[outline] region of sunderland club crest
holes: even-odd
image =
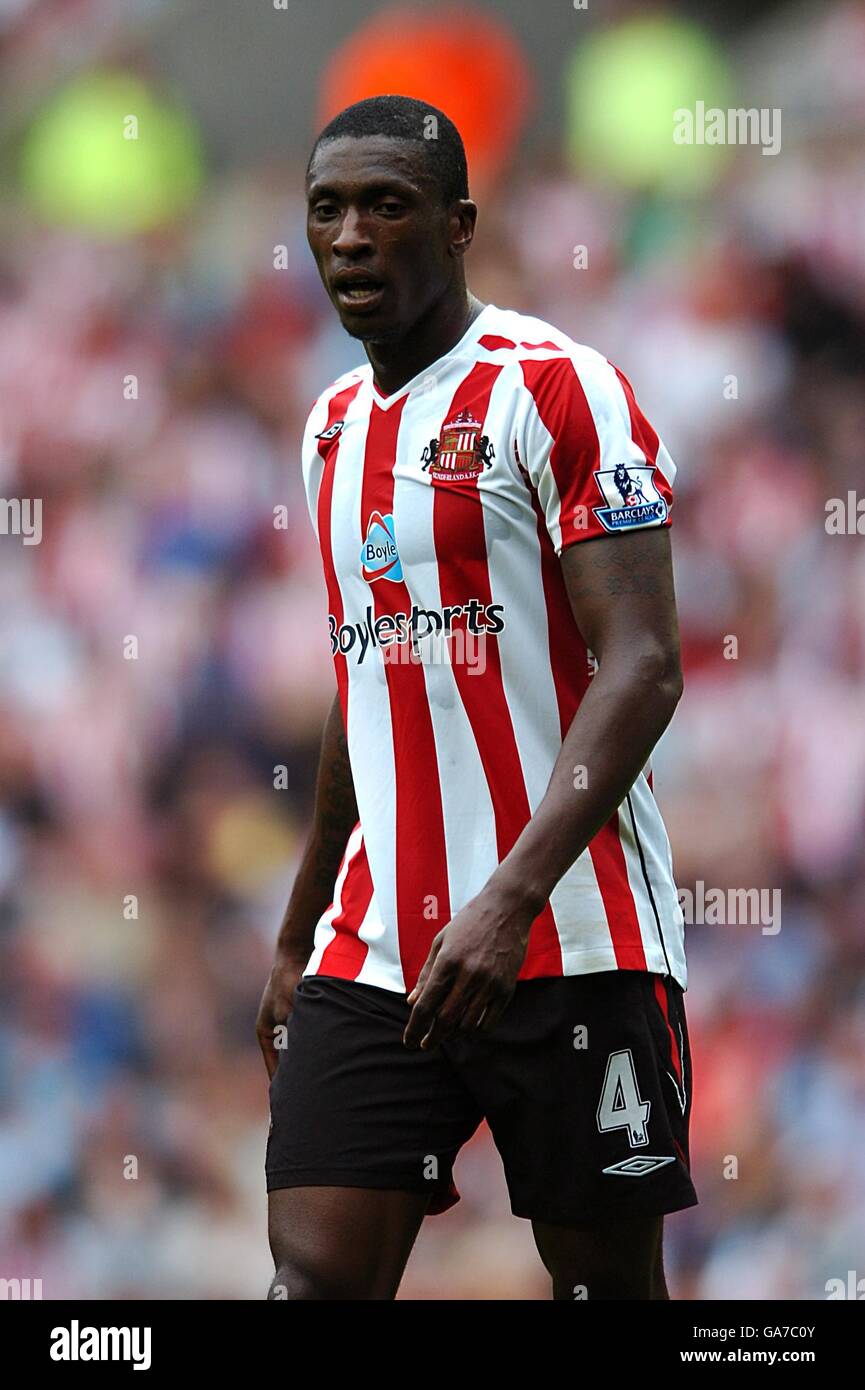
[[[429,471],[430,476],[440,481],[458,481],[474,478],[486,468],[491,467],[495,454],[494,446],[487,435],[481,433],[482,425],[473,415],[470,409],[464,408],[447,423],[443,427],[438,438],[431,439],[421,454],[423,471]]]

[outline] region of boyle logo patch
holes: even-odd
[[[607,532],[662,524],[669,514],[667,504],[654,485],[655,466],[646,465],[627,465],[621,462],[616,468],[596,471],[594,476],[606,505],[592,509]]]
[[[363,576],[371,583],[384,578],[401,583],[403,575],[395,537],[393,514],[382,515],[379,511],[372,511],[367,524],[366,538],[361,548],[360,556]]]

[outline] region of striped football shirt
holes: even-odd
[[[675,465],[635,400],[629,381],[606,358],[541,320],[488,304],[452,349],[390,396],[381,395],[368,364],[342,375],[317,400],[306,423],[302,455],[307,501],[321,551],[328,602],[327,621],[360,819],[351,834],[304,973],[337,976],[405,993],[413,987],[436,933],[481,889],[511,848],[544,795],[564,737],[593,675],[594,663],[572,614],[558,557],[565,547],[592,537],[669,524]],[[669,974],[686,987],[683,920],[674,883],[669,843],[646,765],[626,798],[555,887],[532,927],[520,980],[626,968]]]

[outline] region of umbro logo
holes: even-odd
[[[665,1156],[635,1155],[627,1159],[603,1169],[602,1171],[607,1174],[637,1177],[643,1177],[675,1161],[675,1156]]]
[[[315,439],[330,440],[336,437],[341,431],[345,424],[345,420],[337,420],[325,430],[315,435]]]

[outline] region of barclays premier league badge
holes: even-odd
[[[621,462],[616,468],[596,471],[594,476],[606,504],[592,509],[607,532],[615,533],[623,530],[662,524],[666,520],[668,513],[667,503],[657,490],[653,480],[656,469],[650,465],[627,465]]]

